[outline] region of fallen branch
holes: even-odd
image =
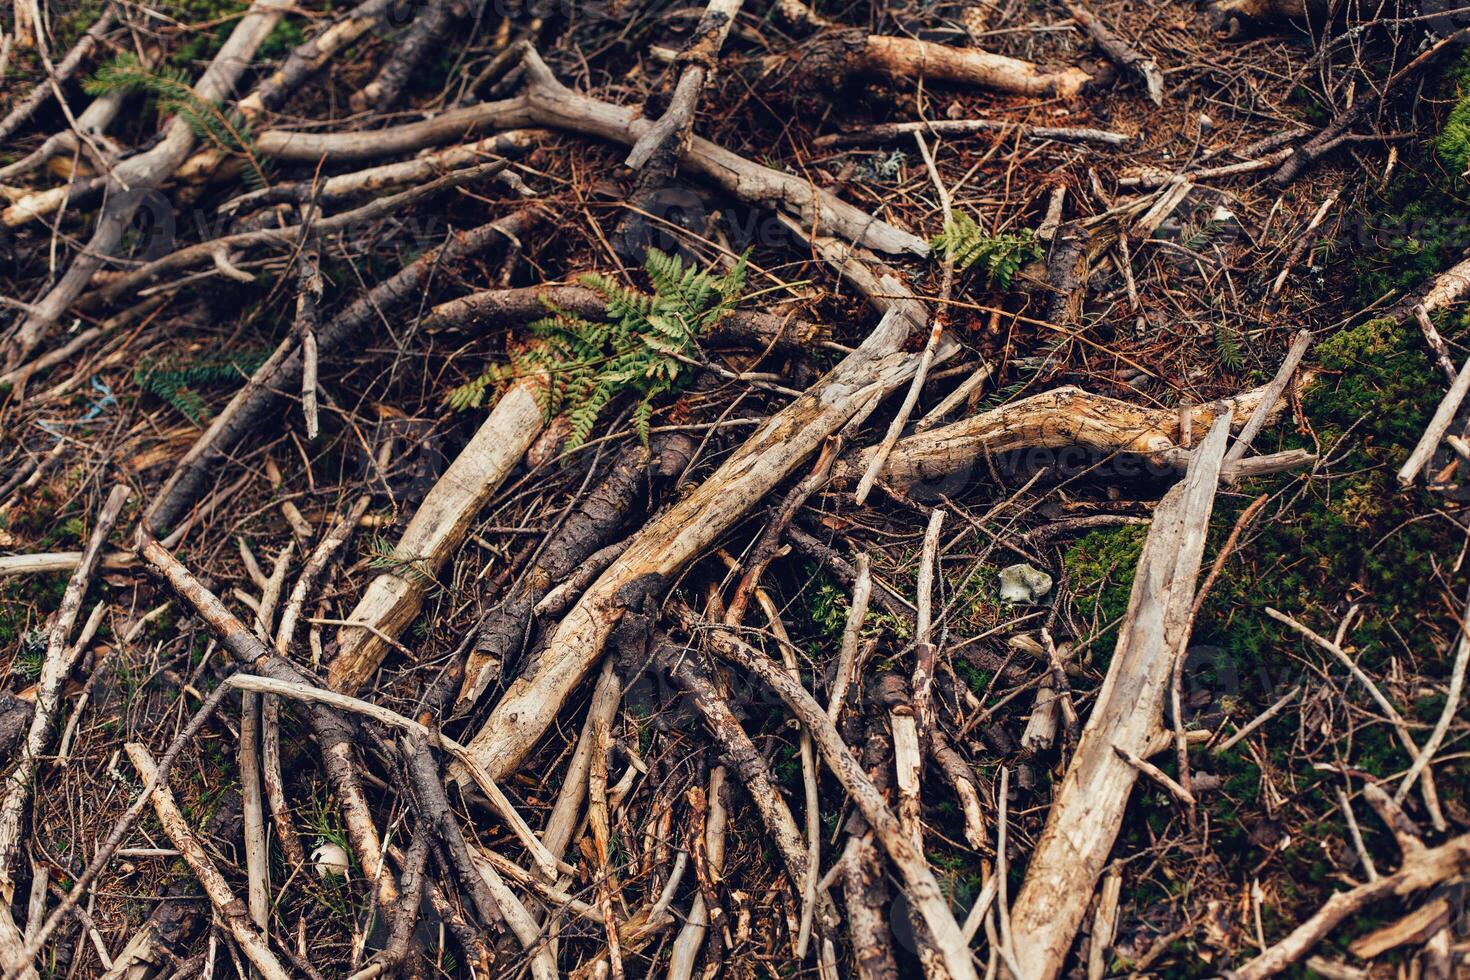
[[[534,50],[525,51],[526,88],[522,95],[503,101],[450,110],[430,120],[367,132],[326,134],[272,130],[259,134],[255,149],[264,156],[295,162],[362,160],[411,151],[488,131],[541,126],[573,131],[631,146],[654,124],[635,111],[577,94],[559,82]],[[926,256],[930,249],[924,240],[897,228],[812,185],[806,178],[764,167],[696,136],[680,152],[679,163],[686,171],[703,176],[741,200],[795,212],[807,226],[887,253]]]
[[[1119,132],[1087,128],[1042,126],[998,120],[969,119],[965,120],[932,120],[874,125],[863,129],[825,135],[814,140],[812,145],[820,148],[849,146],[902,140],[918,133],[940,136],[960,136],[980,132],[1000,132],[1029,139],[1098,144],[1105,146],[1121,146],[1131,143],[1135,137]]]
[[[1055,795],[1044,830],[1029,861],[1026,877],[1011,913],[1011,933],[1017,938],[1013,953],[1028,980],[1051,980],[1059,975],[1117,835],[1138,770],[1119,754],[1145,759],[1151,736],[1162,729],[1162,713],[1175,651],[1183,648],[1230,423],[1222,412],[1199,447],[1185,479],[1169,491],[1157,507],[1137,567],[1128,608],[1109,669],[1065,776]]]
[[[0,124],[0,143],[6,143],[20,127],[50,98],[56,93],[61,85],[74,74],[83,61],[89,58],[103,36],[112,28],[116,18],[116,9],[108,3],[92,25],[75,43],[64,58],[55,66],[46,79],[38,83],[29,95],[15,102]]]
[[[346,619],[351,624],[338,631],[339,652],[328,666],[329,683],[336,691],[354,693],[376,670],[390,648],[383,636],[396,637],[412,623],[444,563],[459,545],[478,514],[542,430],[546,420],[536,394],[541,382],[531,377],[505,391],[474,436],[428,492],[395,546],[394,555],[402,570],[377,575]]]

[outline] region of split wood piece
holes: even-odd
[[[100,510],[86,546],[62,596],[61,603],[50,626],[28,730],[15,764],[0,788],[0,876],[0,962],[8,962],[24,942],[10,911],[15,889],[13,867],[20,852],[25,815],[38,775],[40,760],[56,731],[64,683],[73,666],[68,639],[80,612],[82,601],[98,566],[102,549],[131,493],[125,485],[114,486]]]
[[[1112,62],[1121,68],[1132,71],[1142,79],[1149,98],[1157,106],[1162,106],[1164,93],[1164,77],[1158,65],[1152,58],[1145,56],[1106,25],[1083,4],[1069,0],[1067,9],[1077,23],[1082,26]]]
[[[78,309],[89,309],[121,300],[167,274],[183,272],[194,266],[212,260],[222,273],[242,281],[253,281],[253,276],[233,267],[233,256],[242,250],[264,246],[292,246],[387,217],[401,214],[418,202],[431,196],[502,172],[509,164],[503,160],[493,160],[448,173],[431,181],[367,203],[351,210],[281,228],[267,228],[227,235],[176,250],[126,273],[78,300]]]
[[[285,969],[270,948],[266,939],[252,924],[246,906],[233,893],[229,885],[189,826],[167,786],[158,784],[151,797],[154,809],[164,831],[193,871],[213,905],[216,913],[251,964],[268,980],[290,980],[292,974]],[[131,741],[125,747],[130,760],[146,784],[156,778],[156,765],[145,746]]]
[[[537,286],[490,290],[469,294],[434,306],[424,317],[420,328],[429,331],[450,328],[482,327],[521,323],[546,316],[552,307],[590,318],[600,318],[606,311],[606,302],[602,295],[589,288],[577,285],[544,284]],[[763,311],[736,309],[722,316],[711,328],[709,336],[712,342],[736,342],[761,348],[804,349],[829,338],[830,330],[823,324]]]
[[[1441,896],[1430,899],[1418,908],[1384,926],[1378,928],[1354,940],[1348,948],[1359,960],[1370,961],[1393,949],[1410,944],[1422,944],[1450,923],[1457,909],[1452,907],[1448,898]]]
[[[961,48],[912,38],[869,35],[860,30],[839,30],[818,35],[799,50],[800,72],[818,77],[830,88],[838,89],[854,75],[880,75],[906,82],[943,81],[974,85],[1002,92],[1038,97],[1074,98],[1101,80],[1078,66],[1048,72],[1033,63],[971,47]]]
[[[1138,770],[1118,755],[1118,749],[1144,758],[1152,735],[1162,729],[1162,710],[1171,675],[1174,652],[1183,648],[1230,425],[1222,412],[1197,450],[1185,479],[1165,494],[1157,508],[1137,566],[1128,607],[1111,664],[1061,786],[1057,788],[1045,828],[1033,852],[1024,882],[1010,917],[1016,958],[1027,980],[1052,980],[1060,974],[1120,827]]]
[[[541,835],[542,844],[556,860],[562,860],[566,850],[577,831],[582,817],[582,804],[586,796],[591,759],[593,736],[598,724],[611,725],[621,704],[623,687],[611,658],[607,658],[596,683],[577,745],[562,780],[562,787]]]
[[[714,71],[718,56],[730,29],[743,4],[743,0],[709,0],[692,38],[679,54],[679,60],[685,64],[668,105],[661,116],[636,140],[624,162],[628,167],[638,170],[654,156],[676,156],[680,145],[687,140],[705,84]]]
[[[1103,980],[1106,974],[1110,950],[1116,933],[1122,878],[1121,870],[1115,867],[1106,877],[1099,892],[1090,938],[1087,968],[1089,980]]]
[[[6,143],[21,126],[58,91],[59,87],[74,74],[83,61],[90,57],[101,39],[112,27],[116,18],[116,8],[108,4],[92,25],[76,42],[61,61],[48,73],[48,77],[37,84],[28,96],[17,100],[0,124],[0,143]]]
[[[299,389],[305,364],[296,337],[288,336],[215,418],[179,462],[144,514],[143,524],[156,533],[180,523],[208,483],[231,458],[232,450],[245,437],[274,431],[278,423],[281,399]],[[518,212],[470,230],[452,233],[445,243],[422,253],[396,274],[367,291],[334,316],[317,331],[318,347],[328,355],[344,350],[360,331],[380,323],[405,305],[419,301],[428,282],[437,275],[453,276],[470,260],[517,238],[532,222],[531,212]]]
[[[704,482],[636,535],[625,552],[593,583],[552,634],[545,649],[511,685],[470,745],[482,767],[501,778],[511,773],[551,725],[566,699],[600,657],[625,608],[660,595],[671,579],[762,501],[851,417],[912,377],[917,364],[902,348],[910,333],[926,324],[925,312],[906,287],[891,275],[878,276],[855,259],[846,272],[887,313],[862,344],[802,395],[772,416]],[[833,259],[849,259],[839,246],[818,240],[819,249],[834,250]]]
[[[534,377],[517,382],[503,394],[475,434],[426,495],[395,546],[395,559],[403,564],[403,572],[386,572],[373,579],[345,621],[354,625],[341,627],[338,634],[339,651],[328,667],[328,679],[332,689],[351,694],[373,675],[390,648],[385,637],[396,638],[415,619],[442,566],[462,542],[472,523],[545,426],[545,418],[537,394],[542,382]]]
[[[1263,404],[1270,385],[1210,403],[1176,410],[1147,408],[1068,386],[1018,400],[1007,405],[902,439],[896,444],[879,478],[885,484],[903,490],[922,485],[941,485],[971,471],[982,456],[1023,449],[1081,447],[1102,452],[1137,453],[1173,467],[1189,463],[1181,416],[1187,415],[1190,427],[1202,428],[1227,415],[1239,427]],[[833,481],[839,485],[855,481],[866,469],[874,448],[846,456],[834,466]],[[1285,408],[1285,400],[1278,398],[1266,414],[1267,421]]]
[[[905,140],[917,133],[939,136],[959,136],[982,132],[1001,132],[1023,138],[1064,142],[1088,143],[1106,146],[1122,146],[1132,142],[1135,137],[1119,132],[1087,128],[1042,126],[991,119],[970,119],[966,120],[929,120],[875,125],[864,129],[824,135],[814,140],[812,145],[819,148],[842,147]]]
[[[753,673],[780,696],[800,722],[809,729],[818,752],[851,797],[898,871],[906,894],[930,932],[945,969],[953,980],[978,980],[967,942],[921,849],[917,848],[821,707],[798,681],[793,680],[784,669],[735,637],[717,628],[709,628],[686,607],[674,610],[684,629],[700,632],[709,642],[709,647],[722,658]]]
[[[269,130],[258,135],[255,149],[264,156],[294,162],[341,161],[370,159],[463,139],[479,132],[542,126],[571,131],[631,146],[654,124],[633,110],[579,95],[559,82],[534,50],[527,49],[524,58],[526,88],[522,95],[503,101],[450,110],[430,120],[381,130],[330,134]],[[798,214],[805,226],[888,253],[927,256],[930,248],[925,240],[891,225],[812,185],[806,178],[764,167],[696,136],[680,152],[679,162],[684,171],[705,177],[739,199]]]
[[[448,172],[503,157],[523,156],[533,145],[534,133],[530,131],[513,131],[490,136],[472,142],[421,155],[411,159],[317,179],[278,183],[234,197],[218,208],[221,213],[243,215],[281,203],[303,204],[313,201],[323,206],[334,204],[362,195],[402,186],[427,182]]]
[[[1401,486],[1412,486],[1443,440],[1470,388],[1470,358],[1466,359],[1454,381],[1440,402],[1426,429],[1406,461],[1396,475]]]
[[[454,707],[454,716],[466,715],[525,641],[534,610],[555,584],[566,580],[601,547],[620,535],[642,507],[652,476],[669,481],[683,474],[698,447],[686,433],[655,433],[648,448],[638,444],[619,451],[608,471],[540,547],[531,566],[523,571],[508,596],[481,622],[467,657],[463,683]]]
[[[66,272],[21,324],[4,348],[4,369],[9,370],[26,361],[69,307],[79,297],[106,260],[117,251],[138,210],[162,184],[172,176],[196,144],[196,132],[183,116],[175,116],[154,148],[117,163],[109,175],[106,202],[96,221],[96,229],[87,246],[77,252]],[[257,50],[290,6],[289,0],[254,0],[191,91],[205,104],[216,104],[227,98],[252,61]]]
[[[469,4],[463,0],[430,0],[418,12],[408,30],[390,46],[388,56],[374,78],[350,96],[349,105],[354,113],[361,113],[371,109],[382,110],[394,104],[415,71],[428,54],[443,43],[443,38],[456,21],[463,19],[469,12]]]
[[[356,736],[350,724],[338,713],[325,705],[314,703],[306,716],[318,745],[326,777],[341,806],[348,837],[385,913],[390,912],[398,896],[395,882],[384,861],[383,849],[355,767],[352,748]],[[201,618],[243,669],[266,678],[294,685],[313,686],[308,675],[267,647],[161,544],[142,531],[141,554],[151,567]]]
[[[365,0],[344,14],[319,34],[295,47],[278,69],[273,71],[235,106],[247,124],[255,122],[267,112],[279,108],[296,88],[322,68],[337,54],[346,49],[382,22],[395,0]],[[219,147],[211,146],[198,150],[178,168],[178,179],[190,183],[201,183],[215,177],[230,156]]]

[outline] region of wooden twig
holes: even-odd
[[[1134,72],[1143,80],[1148,97],[1157,106],[1163,106],[1164,82],[1163,74],[1155,61],[1141,53],[1105,24],[1078,0],[1068,0],[1067,9],[1077,23],[1083,27],[1112,62],[1120,67]]]
[[[1467,358],[1450,387],[1439,403],[1433,416],[1418,442],[1397,474],[1397,479],[1402,486],[1411,486],[1432,457],[1453,421],[1470,387],[1470,358]]]
[[[1461,633],[1451,671],[1445,703],[1438,719],[1429,737],[1417,754],[1394,794],[1394,801],[1401,804],[1421,773],[1427,769],[1448,733],[1451,724],[1460,707],[1467,669],[1470,665],[1470,637],[1466,636],[1464,622],[1470,622],[1470,608],[1467,608],[1466,618],[1462,622]]]
[[[1224,457],[1226,466],[1240,462],[1287,388],[1312,339],[1311,332],[1304,330],[1296,334],[1273,380],[1262,390],[1262,394],[1234,443]]]

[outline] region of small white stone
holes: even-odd
[[[1016,604],[1026,604],[1033,603],[1048,593],[1053,583],[1052,576],[1026,563],[1021,563],[1003,568],[999,574],[1000,584],[1000,598],[1006,602]]]
[[[328,842],[316,848],[311,855],[317,875],[324,878],[330,876],[348,878],[350,869],[349,857],[345,849],[336,843]]]

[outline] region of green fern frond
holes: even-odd
[[[199,424],[208,418],[209,413],[203,398],[195,389],[230,382],[244,382],[263,362],[269,354],[261,350],[247,350],[230,354],[214,354],[182,359],[144,357],[134,370],[134,381],[144,390],[166,401],[193,423]]]
[[[227,153],[243,155],[248,162],[247,179],[260,183],[268,182],[268,175],[263,164],[251,150],[252,138],[247,121],[239,112],[223,110],[220,105],[197,95],[187,74],[169,65],[150,69],[133,54],[125,53],[98,68],[91,77],[83,81],[83,89],[90,95],[99,96],[115,92],[144,92],[149,95],[157,112],[162,116],[176,116],[185,122],[199,140]]]
[[[952,262],[957,271],[965,272],[977,264],[981,265],[991,287],[1008,288],[1016,272],[1028,262],[1042,258],[1042,250],[1030,228],[1015,234],[1008,233],[995,236],[987,235],[977,222],[964,212],[955,212],[942,231],[931,242],[932,248]]]
[[[527,325],[533,341],[511,356],[509,365],[490,365],[481,376],[450,391],[446,400],[454,410],[481,406],[489,389],[501,390],[516,379],[540,373],[547,381],[540,396],[547,417],[564,410],[571,428],[565,452],[585,444],[606,408],[620,395],[628,391],[639,395],[631,416],[640,441],[647,442],[656,399],[681,389],[693,373],[687,359],[709,327],[729,312],[743,290],[747,266],[744,256],[723,276],[685,264],[677,257],[651,248],[644,266],[654,291],[645,294],[594,272],[578,278],[604,300],[603,318],[594,321],[548,303],[548,315]]]

